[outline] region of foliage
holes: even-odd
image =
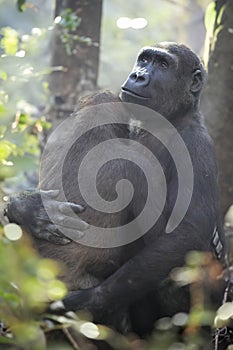
[[[0,117],[1,121],[0,132],[0,181],[4,181],[7,178],[18,175],[22,172],[37,170],[39,158],[39,146],[38,135],[45,129],[49,128],[50,126],[42,112],[35,104],[38,104],[38,99],[45,102],[45,92],[47,88],[44,78],[51,70],[38,71],[34,66],[33,61],[39,50],[39,40],[43,40],[47,31],[37,28],[33,28],[30,35],[18,32],[11,26],[0,28],[0,62],[1,66],[0,73],[0,80],[1,84],[0,91]],[[33,81],[35,85],[34,89],[29,88]],[[34,99],[34,94],[38,93],[36,99]]]
[[[45,74],[35,70],[32,63],[33,57],[38,51],[38,40],[43,38],[45,31],[33,28],[31,35],[18,32],[11,26],[1,28],[0,45],[0,61],[1,65],[0,74],[1,85],[0,90],[0,117],[1,121],[0,132],[0,182],[13,177],[19,182],[21,172],[38,170],[39,148],[38,134],[45,128],[50,127],[42,113],[40,114],[28,87],[33,80],[36,89],[40,83],[42,88],[37,90],[37,96],[41,98],[44,84],[43,79]],[[0,343],[9,343],[24,344],[24,349],[43,349],[44,335],[41,331],[39,323],[35,316],[42,311],[52,294],[60,288],[59,298],[64,295],[65,287],[55,277],[58,270],[54,262],[41,261],[25,237],[12,242],[4,234],[1,228],[0,249],[0,294],[1,298],[0,317],[10,327],[5,336],[0,338]],[[7,232],[8,225],[3,229]]]
[[[205,18],[205,24],[208,36],[212,36],[213,35],[216,18],[216,5],[215,1],[212,1],[208,6],[206,11]]]
[[[128,343],[127,339],[104,326],[96,325],[90,321],[90,316],[84,314],[76,315],[72,313],[66,316],[59,316],[46,313],[46,309],[49,302],[58,300],[64,297],[66,293],[66,287],[57,277],[62,268],[52,260],[46,259],[41,259],[33,247],[29,238],[16,224],[9,224],[0,230],[0,320],[4,322],[6,328],[3,333],[0,330],[0,344],[16,344],[21,346],[25,350],[41,350],[46,349],[45,333],[55,330],[63,330],[66,335],[69,334],[69,328],[91,339],[107,340],[111,344],[117,336],[116,349],[122,350]],[[56,345],[53,349],[57,349]]]
[[[72,55],[72,47],[73,49],[75,43],[79,43],[85,44],[89,46],[91,45],[95,45],[91,39],[90,37],[86,37],[77,35],[77,29],[81,23],[82,19],[78,16],[69,8],[66,9],[66,10],[62,12],[60,16],[55,19],[55,23],[59,23],[60,29],[60,36],[61,40],[65,47],[67,55]]]
[[[205,24],[207,33],[206,38],[205,51],[205,55],[204,60],[207,66],[210,54],[214,51],[217,40],[218,35],[220,32],[224,27],[222,21],[224,13],[226,10],[226,5],[221,6],[220,10],[217,14],[216,7],[216,1],[212,1],[208,6],[206,11],[205,18]]]
[[[24,349],[43,349],[44,337],[43,333],[40,328],[40,321],[36,318],[45,308],[48,301],[62,298],[67,290],[61,281],[56,279],[59,270],[57,264],[53,261],[39,258],[27,237],[23,235],[21,230],[16,224],[8,224],[1,230],[0,249],[0,292],[1,298],[0,317],[9,328],[6,336],[1,338],[1,343],[15,343],[18,345],[23,344]]]
[[[184,274],[184,269],[177,269],[172,273],[172,278],[182,285],[189,284],[193,298],[191,311],[189,315],[180,313],[170,318],[166,317],[158,321],[155,325],[155,330],[152,336],[146,340],[142,340],[132,334],[126,337],[105,326],[96,324],[91,321],[91,316],[85,313],[58,315],[45,312],[48,302],[62,298],[66,291],[64,284],[57,279],[61,268],[54,261],[39,258],[27,236],[21,232],[20,228],[14,224],[8,224],[1,230],[0,249],[0,293],[1,297],[0,312],[0,320],[4,322],[8,328],[0,339],[1,344],[8,343],[21,345],[23,350],[33,350],[58,349],[58,344],[49,341],[46,346],[46,334],[56,330],[62,331],[65,337],[65,342],[60,342],[61,350],[79,348],[79,341],[87,347],[91,339],[103,340],[117,350],[132,350],[137,349],[152,350],[158,345],[160,350],[173,350],[177,349],[188,350],[208,349],[210,341],[210,328],[213,322],[214,314],[203,302],[204,298],[201,294],[197,297],[197,288],[203,293],[201,286],[207,280],[207,271],[211,270],[213,276],[213,270],[210,256],[202,253],[192,252],[187,257],[187,266]],[[230,311],[219,310],[217,316],[218,321],[232,316],[232,306]],[[172,302],[172,294],[169,301]]]
[[[221,21],[222,15],[224,11],[225,6],[222,7],[220,13],[217,18],[216,6],[216,2],[212,1],[208,6],[206,11],[205,18],[205,25],[207,34],[206,37],[205,50],[204,61],[207,67],[210,53],[213,51],[216,43],[218,32],[224,27],[221,25]]]

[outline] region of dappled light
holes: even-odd
[[[21,238],[23,233],[21,227],[13,223],[11,224],[7,224],[4,228],[4,233],[7,238],[12,241],[13,241],[17,240]]]
[[[121,29],[129,29],[127,28],[140,29],[145,28],[147,25],[147,20],[144,18],[135,18],[131,19],[127,17],[120,17],[117,21],[117,26]]]
[[[87,337],[93,339],[98,338],[98,337],[100,334],[98,327],[98,326],[93,323],[89,322],[84,322],[80,327],[80,332]]]

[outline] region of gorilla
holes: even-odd
[[[41,191],[29,192],[12,197],[6,209],[6,214],[10,221],[20,224],[30,234],[34,237],[35,245],[42,256],[62,261],[66,268],[65,273],[61,277],[68,285],[70,292],[62,301],[66,310],[87,310],[92,313],[95,321],[111,325],[123,332],[131,330],[141,336],[145,336],[153,330],[154,324],[159,318],[173,315],[179,312],[188,312],[190,308],[190,297],[188,288],[178,286],[171,278],[171,272],[174,268],[184,266],[187,253],[191,251],[210,252],[220,261],[224,263],[225,243],[219,208],[219,198],[216,159],[213,144],[205,126],[200,108],[200,96],[207,76],[200,60],[187,46],[165,42],[156,45],[141,48],[132,71],[122,86],[119,97],[109,92],[97,93],[82,100],[78,111],[75,115],[74,132],[84,123],[88,113],[93,113],[91,121],[97,117],[96,110],[110,114],[122,114],[130,105],[128,124],[113,122],[109,125],[95,126],[73,143],[66,156],[62,170],[62,178],[66,201],[58,193],[54,179],[57,173],[57,159],[69,137],[65,129],[51,152],[45,155],[45,159],[51,166],[46,168],[46,175],[41,184]],[[164,173],[167,190],[160,217],[143,235],[122,245],[112,247],[90,246],[81,244],[82,240],[88,233],[88,225],[113,228],[124,225],[134,220],[142,210],[149,192],[144,174],[135,164],[120,157],[106,163],[100,170],[96,179],[96,185],[101,196],[110,203],[116,198],[116,190],[114,186],[119,180],[127,178],[134,186],[135,192],[128,206],[115,213],[103,213],[86,204],[79,187],[78,179],[76,175],[82,160],[89,150],[99,143],[114,138],[139,142],[155,155]],[[179,183],[179,175],[175,162],[167,148],[171,149],[176,148],[175,136],[169,133],[166,146],[148,130],[143,129],[143,114],[132,115],[137,106],[153,113],[158,113],[172,125],[182,139],[190,157],[193,173],[193,185],[189,204],[181,221],[168,234],[167,226],[175,205],[180,186],[183,192],[183,197],[190,195],[185,183]],[[160,174],[155,170],[150,179],[156,190],[160,188]],[[157,203],[152,203],[148,220],[153,216],[162,200],[159,195],[154,195]],[[55,212],[52,221],[46,211],[49,206]],[[190,164],[183,164],[183,172],[189,171]],[[68,226],[72,235],[62,234]],[[70,210],[79,215],[75,218],[70,216]],[[46,197],[46,206],[44,206],[41,193]],[[117,111],[111,109],[112,103],[117,106]],[[73,240],[76,234],[81,240]],[[98,229],[95,236],[98,242]]]

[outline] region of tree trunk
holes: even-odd
[[[204,92],[202,109],[206,117],[207,124],[209,128],[215,143],[218,162],[219,164],[219,176],[221,195],[222,210],[224,214],[233,202],[233,172],[232,149],[233,127],[233,38],[233,0],[215,0],[216,17],[213,36],[210,41],[208,72],[208,79],[206,88]]]
[[[54,124],[54,120],[63,118],[70,114],[74,109],[80,96],[96,89],[98,72],[99,58],[100,28],[101,26],[102,0],[56,0],[55,16],[57,23],[55,27],[52,42],[52,55],[51,64],[53,71],[50,76],[49,83],[51,94],[49,118]]]

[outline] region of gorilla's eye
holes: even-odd
[[[140,57],[140,62],[142,62],[144,64],[148,64],[149,62],[149,58],[145,56],[141,56],[143,57]]]
[[[142,62],[144,63],[148,63],[148,59],[144,57],[143,59],[142,57]]]
[[[162,68],[168,68],[168,62],[164,60],[161,60],[159,63]]]

